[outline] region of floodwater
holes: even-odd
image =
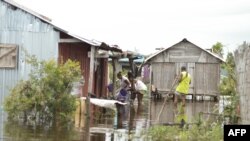
[[[199,113],[203,112],[203,118],[207,118],[214,115],[209,113],[217,111],[221,104],[221,102],[205,101],[198,101],[194,102],[190,101],[187,101],[186,106],[181,110],[174,107],[172,100],[167,101],[164,107],[165,107],[160,117],[158,122],[157,119],[160,110],[163,104],[163,100],[159,100],[149,99],[151,100],[145,98],[141,106],[138,106],[135,101],[134,106],[129,105],[123,109],[122,108],[117,112],[110,110],[98,110],[102,111],[98,116],[92,117],[90,121],[88,122],[90,127],[86,130],[85,116],[80,117],[75,123],[63,126],[65,127],[58,128],[54,128],[43,126],[33,126],[21,123],[7,121],[6,117],[3,113],[3,111],[0,111],[0,141],[89,141],[87,140],[96,141],[140,141],[149,140],[145,134],[145,133],[150,126],[161,123],[166,125],[171,124],[180,123],[180,119],[184,119],[186,123],[192,123],[194,118],[196,118]]]

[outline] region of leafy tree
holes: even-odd
[[[222,95],[235,95],[236,93],[236,83],[235,68],[235,64],[234,57],[232,53],[228,53],[226,61],[222,66],[222,70],[223,69],[227,72],[227,76],[223,78],[222,77],[221,83],[219,89],[220,87],[220,91]]]
[[[229,52],[227,55],[226,62],[221,66],[221,70],[226,72],[226,76],[221,79],[220,87],[219,87],[221,95],[232,95],[236,94],[236,84],[235,69],[235,65],[233,53]],[[223,44],[219,42],[216,43],[216,44],[212,46],[212,48],[213,52],[218,54],[222,56],[223,56],[224,53],[223,48]]]
[[[221,68],[227,71],[227,76],[223,78],[222,78],[219,89],[220,89],[220,93],[223,95],[228,95],[230,96],[228,100],[230,101],[230,104],[225,107],[224,110],[224,116],[229,118],[229,122],[232,123],[237,123],[238,121],[238,117],[237,108],[239,104],[239,97],[237,94],[236,89],[237,81],[236,83],[235,64],[233,52],[232,54],[231,52],[227,54],[226,63],[224,63]]]
[[[221,67],[221,71],[227,72],[225,76],[221,78],[221,80],[219,88],[221,95],[226,95],[230,96],[228,100],[230,101],[230,104],[225,107],[224,110],[224,115],[225,117],[229,117],[230,122],[233,123],[237,123],[238,116],[237,113],[237,107],[239,103],[239,99],[237,94],[236,93],[236,83],[235,64],[234,57],[233,53],[230,52],[227,54],[226,61]],[[217,42],[212,48],[214,52],[222,56],[223,56],[223,44],[219,42]]]
[[[212,48],[213,52],[218,54],[222,56],[223,56],[224,53],[223,48],[223,44],[219,42],[216,43],[216,44],[212,46]]]
[[[71,117],[76,108],[76,100],[74,96],[70,94],[72,87],[73,82],[80,80],[81,76],[80,66],[78,62],[74,62],[69,60],[64,64],[59,64],[54,60],[42,61],[38,61],[35,56],[28,56],[27,62],[30,63],[33,69],[30,72],[28,80],[21,80],[11,91],[9,96],[5,98],[4,104],[4,108],[7,113],[9,118],[14,119],[18,119],[18,117],[22,117],[24,120],[31,119],[43,123],[59,123],[59,121],[68,121]]]

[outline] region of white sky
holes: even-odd
[[[103,41],[111,45],[116,44],[124,50],[128,50],[137,51],[144,54],[149,54],[155,52],[155,48],[171,46],[185,38],[197,45],[203,48],[211,48],[216,42],[220,42],[226,47],[225,51],[232,51],[244,41],[250,42],[250,0],[14,0],[27,7],[52,19],[53,23],[64,29],[87,39],[94,39],[99,41]]]

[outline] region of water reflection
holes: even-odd
[[[82,109],[77,110],[79,114],[75,118],[76,122],[66,126],[63,128],[56,128],[40,126],[33,126],[22,124],[22,123],[6,121],[1,124],[3,128],[2,133],[0,137],[0,140],[9,141],[15,140],[16,141],[83,141],[87,140],[85,135],[88,134],[91,141],[129,141],[127,140],[135,141],[142,140],[147,140],[145,136],[143,136],[148,126],[149,121],[152,124],[156,124],[156,119],[164,101],[155,101],[147,102],[150,101],[146,98],[144,102],[140,107],[136,103],[132,106],[128,105],[124,107],[120,107],[112,116],[106,113],[97,118],[93,118],[89,129],[89,133],[84,132],[86,128],[85,127],[85,116],[84,112],[80,112]],[[214,110],[219,104],[211,101],[195,102],[189,102],[187,101],[185,106],[183,107],[174,108],[174,105],[172,101],[168,101],[160,117],[160,123],[165,124],[184,123],[192,123],[193,118],[201,112],[210,113],[214,112]],[[203,114],[205,118],[212,115],[207,114]]]
[[[39,125],[41,126],[36,126],[24,124],[25,123],[19,122],[8,121],[4,123],[4,132],[3,141],[7,140],[13,141],[11,140],[20,141],[79,141],[84,139],[83,134],[75,129],[75,128],[70,126],[68,127],[58,128],[46,127]]]
[[[95,140],[97,141],[98,136],[106,136],[102,138],[106,140],[104,141],[126,141],[133,140],[136,138],[141,138],[142,132],[145,129],[147,120],[146,118],[148,114],[148,106],[146,102],[139,106],[137,105],[130,105],[124,106],[118,105],[117,107],[117,111],[116,115],[113,119],[113,124],[114,126],[110,128],[109,125],[105,125],[98,123],[96,125],[92,126],[90,130],[91,134],[91,140]]]
[[[187,116],[185,108],[186,107],[182,105],[178,105],[174,111],[174,120],[175,118],[174,122],[181,125],[179,126],[182,127],[186,124],[184,123],[187,123]]]
[[[170,102],[167,102],[163,111],[161,115],[160,114],[159,122],[162,123],[174,123],[176,120],[176,115],[178,110],[180,111],[181,110],[182,112],[180,113],[185,113],[185,114],[181,116],[185,116],[186,122],[190,123],[193,122],[194,118],[196,118],[199,114],[200,113],[207,113],[207,114],[204,114],[204,118],[207,118],[212,115],[209,115],[208,113],[214,113],[215,110],[218,109],[218,103],[211,101],[199,101],[195,102],[187,101],[185,106],[181,108],[180,109],[180,105],[179,108],[177,111],[172,101],[168,101]],[[151,105],[151,119],[152,123],[155,123],[159,112],[162,106],[163,102],[153,102]]]

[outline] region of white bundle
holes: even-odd
[[[90,98],[90,103],[91,103],[98,106],[106,108],[110,108],[111,109],[116,110],[116,104],[125,105],[128,103],[125,103],[115,100],[99,99],[97,98]],[[86,98],[81,98],[84,99]]]

